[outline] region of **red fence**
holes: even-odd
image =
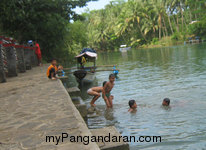
[[[38,63],[37,58],[35,54],[35,47],[31,47],[27,45],[21,45],[17,43],[17,41],[11,38],[0,36],[0,82],[6,82],[6,78],[9,77],[13,77],[18,75],[18,73],[22,73],[26,71],[26,70],[33,69],[31,68],[38,65]]]

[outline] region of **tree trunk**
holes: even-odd
[[[159,41],[161,38],[161,33],[162,25],[161,20],[162,22],[162,17],[160,13],[159,16]]]
[[[166,35],[165,36],[165,31],[166,30],[162,29],[164,39]]]
[[[140,23],[137,23],[139,30],[141,34],[145,41],[147,41],[147,40],[145,36],[141,30],[141,28],[139,24]]]
[[[167,27],[166,25],[164,15],[163,17],[163,21],[166,34],[166,36],[168,36],[168,32]]]
[[[192,21],[192,16],[191,11],[189,11],[190,17],[190,24]]]
[[[195,3],[195,9],[197,12],[197,7],[198,1],[196,0]],[[197,22],[198,15],[197,17],[197,13],[195,13],[195,18]]]
[[[177,17],[177,32],[179,32],[179,25],[178,14]]]
[[[184,24],[187,29],[187,27],[186,22],[184,18]]]
[[[180,7],[181,16],[182,26],[182,31],[183,33],[184,22],[184,18],[182,8],[183,7]],[[180,5],[181,6],[181,3]]]
[[[168,19],[170,27],[172,34],[174,34],[174,33],[171,23],[170,16],[168,15],[167,14],[168,18]]]
[[[178,30],[176,20],[175,16],[174,15],[172,16],[173,22],[175,25],[176,31],[175,32],[179,31]]]

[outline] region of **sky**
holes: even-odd
[[[104,8],[105,5],[109,4],[110,1],[113,1],[111,0],[97,0],[99,1],[90,2],[86,4],[88,5],[82,8],[76,8],[75,11],[76,13],[80,14],[86,11],[87,8],[89,8],[89,10],[95,10]]]

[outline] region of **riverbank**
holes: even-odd
[[[154,39],[151,43],[143,45],[142,45],[138,48],[159,48],[163,47],[174,46],[184,44],[184,40],[172,40],[172,37],[163,37],[161,40],[157,39],[156,40]]]
[[[8,78],[7,82],[0,84],[0,103],[1,101],[0,110],[0,149],[36,149],[41,150],[50,149],[68,149],[72,150],[81,149],[91,149],[98,150],[99,148],[96,143],[91,143],[88,145],[83,145],[83,143],[71,143],[68,141],[60,142],[57,146],[55,142],[46,142],[46,136],[60,136],[64,132],[74,136],[80,135],[81,136],[90,136],[92,135],[85,123],[80,114],[72,102],[71,98],[62,84],[60,80],[56,81],[50,81],[46,76],[45,71],[48,66],[46,65],[43,67],[35,67],[23,74],[19,74],[18,77],[12,78]]]

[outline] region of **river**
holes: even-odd
[[[143,49],[132,49],[125,53],[117,52],[107,52],[99,54],[97,64],[100,65],[116,64],[120,70],[119,77],[115,82],[115,86],[112,91],[112,95],[114,95],[114,106],[113,110],[105,110],[105,104],[102,98],[96,101],[97,108],[101,111],[101,116],[93,116],[89,117],[87,122],[89,128],[99,128],[107,126],[114,125],[122,135],[143,136],[162,136],[162,142],[155,143],[155,142],[130,143],[130,150],[143,149],[149,149],[147,150],[159,149],[163,150],[186,149],[197,150],[206,148],[206,63],[206,44],[196,44],[194,45],[188,45],[167,47],[163,48]],[[104,80],[108,80],[108,76],[112,72],[96,72],[96,81],[92,86],[100,86]],[[131,99],[135,99],[138,105],[137,112],[132,114],[128,113],[128,101]],[[171,99],[171,109],[165,109],[161,107],[162,100],[167,97]],[[90,87],[84,87],[82,90],[82,97],[88,105],[92,97],[87,95],[86,90]]]

